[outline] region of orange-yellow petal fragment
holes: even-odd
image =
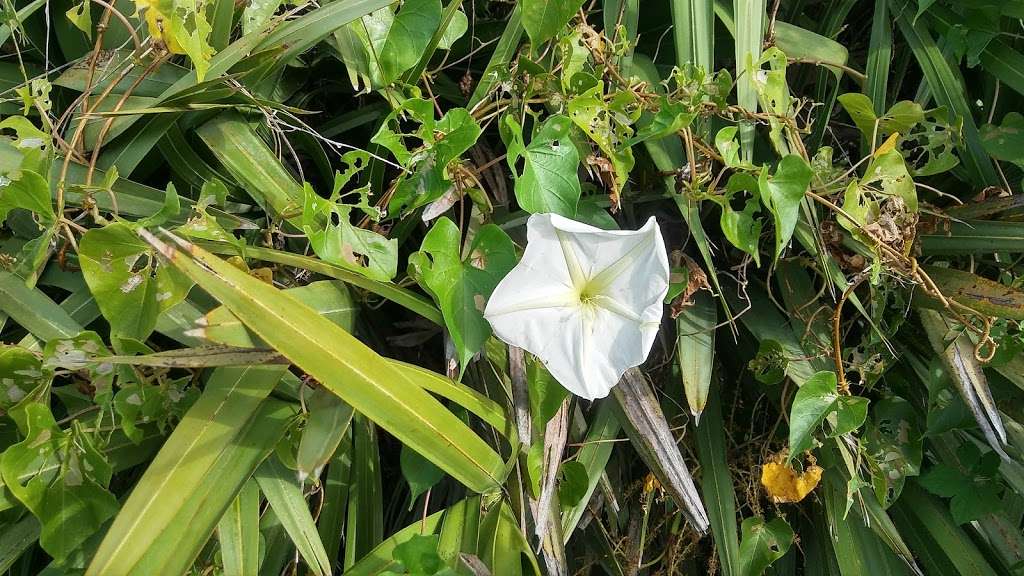
[[[808,466],[803,473],[797,473],[793,468],[782,462],[769,462],[763,466],[761,478],[761,482],[775,503],[794,503],[803,500],[819,483],[823,469],[815,465]]]

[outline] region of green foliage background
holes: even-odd
[[[0,571],[12,574],[438,575],[699,574],[748,575],[1018,574],[1024,566],[1024,292],[1020,292],[1024,164],[1024,0],[518,0],[336,0],[318,3],[217,0],[2,0],[0,18]],[[569,396],[536,359],[495,339],[482,313],[484,302],[522,253],[529,214],[553,212],[606,229],[633,228],[656,215],[673,258],[665,322],[648,362],[626,374],[609,397],[590,403]]]

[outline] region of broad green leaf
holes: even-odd
[[[353,566],[345,571],[345,576],[375,576],[393,568],[397,568],[394,553],[397,546],[417,536],[427,534],[433,534],[440,528],[442,520],[446,513],[446,509],[425,517],[408,526],[397,531],[388,538],[382,542]]]
[[[16,409],[23,412],[25,440],[6,449],[0,459],[0,473],[8,490],[38,519],[41,525],[40,544],[45,551],[59,561],[65,559],[117,512],[118,504],[115,496],[106,489],[112,474],[111,467],[95,446],[90,435],[84,433],[77,425],[70,430],[60,430],[48,406],[35,402],[30,402]],[[25,477],[25,473],[40,469],[38,474]],[[46,466],[53,461],[58,466]]]
[[[794,539],[794,534],[788,523],[782,518],[776,518],[768,522],[759,517],[752,517],[744,520],[741,527],[742,537],[739,550],[740,566],[739,573],[743,576],[759,576],[778,559],[785,555]]]
[[[485,442],[436,400],[409,380],[407,376],[349,334],[292,297],[230,265],[202,249],[171,236],[186,252],[181,252],[140,230],[162,255],[228,308],[262,339],[361,413],[370,418],[401,441],[418,451],[471,489],[481,491],[495,487],[504,475],[504,462]]]
[[[148,337],[155,326],[159,314],[184,299],[192,284],[171,266],[157,262],[151,247],[138,237],[130,225],[119,223],[113,223],[101,228],[89,230],[80,240],[79,255],[84,277],[104,316],[111,325],[111,332],[117,336],[142,340]]]
[[[461,366],[464,371],[471,357],[478,352],[491,333],[491,328],[483,316],[485,306],[496,285],[516,265],[515,248],[508,236],[497,226],[487,225],[478,230],[467,250],[465,259],[460,256],[461,234],[454,222],[445,217],[438,220],[424,239],[419,251],[410,257],[410,267],[420,283],[432,294],[440,307],[447,327],[453,339]]]
[[[576,12],[583,5],[583,0],[521,0],[518,2],[522,11],[522,24],[534,46],[539,47],[542,43],[555,36],[563,29]]]
[[[395,16],[380,52],[380,62],[386,84],[399,77],[402,73],[416,65],[430,40],[441,21],[441,0],[405,0],[401,8]]]
[[[784,249],[788,245],[796,226],[800,206],[810,183],[812,172],[806,161],[796,155],[790,155],[783,158],[778,164],[775,174],[769,175],[767,170],[762,170],[759,182],[760,193],[762,200],[774,217],[776,232],[774,259],[778,259]]]
[[[446,27],[438,43],[437,48],[444,50],[450,50],[455,42],[462,38],[469,29],[469,21],[464,11],[460,9],[456,9],[452,15],[451,20]]]
[[[829,413],[833,411],[839,396],[837,390],[837,380],[834,372],[819,372],[801,385],[794,398],[791,410],[789,440],[791,458],[795,457],[802,452],[811,448],[813,435]]]
[[[897,197],[902,200],[907,211],[915,214],[918,210],[918,203],[915,185],[908,171],[902,155],[897,151],[890,151],[872,159],[865,171],[865,175],[861,182],[862,186],[872,185],[880,189],[882,195],[889,197]]]
[[[397,564],[394,568],[400,572],[389,570],[382,573],[382,576],[398,576],[403,573],[412,576],[455,576],[456,572],[447,567],[437,551],[439,536],[433,533],[432,535],[415,535],[408,540],[397,545],[393,551],[393,557]]]
[[[828,436],[838,436],[852,432],[860,428],[864,423],[866,418],[869,401],[867,398],[852,396],[841,396],[837,399],[836,414],[836,424]]]
[[[1024,166],[1024,115],[1017,112],[1012,112],[1004,116],[1001,125],[987,124],[981,128],[981,140],[986,151],[993,157],[999,160],[1011,162]]]
[[[318,388],[313,391],[306,403],[309,414],[299,445],[296,461],[299,481],[303,483],[311,476],[314,480],[319,478],[323,468],[332,457],[348,430],[353,416],[353,409],[336,396]]]
[[[925,112],[919,103],[907,100],[897,102],[881,116],[876,115],[872,101],[865,94],[857,93],[848,93],[839,96],[838,99],[866,140],[870,142],[871,137],[876,137],[876,143],[894,133],[899,133],[905,137],[915,126],[926,120]]]
[[[45,224],[53,222],[55,218],[50,201],[49,187],[45,179],[37,173],[29,171],[21,171],[18,179],[12,180],[0,175],[0,223],[5,222],[11,210],[18,208],[28,210],[39,216],[41,223]]]
[[[34,172],[38,174],[47,174],[52,148],[50,135],[36,127],[31,121],[23,116],[11,116],[0,122],[0,130],[10,130],[14,132],[14,136],[0,136],[0,175],[9,180],[19,180],[23,171]]]
[[[504,117],[501,125],[508,152],[506,160],[514,176],[516,198],[521,208],[532,213],[552,212],[574,219],[581,192],[578,174],[579,154],[569,135],[572,124],[568,117],[561,115],[551,116],[541,124],[528,145],[524,144],[522,128],[511,114]],[[523,172],[519,175],[515,169],[522,159]]]
[[[385,41],[394,21],[395,16],[393,7],[383,7],[333,32],[335,43],[340,57],[347,69],[350,81],[354,89],[365,91],[386,86],[379,57]]]
[[[789,58],[811,61],[829,68],[838,76],[843,73],[841,69],[828,64],[846,65],[849,56],[847,48],[842,44],[830,38],[801,27],[782,21],[776,21],[774,29],[775,35],[775,45]]]
[[[400,465],[402,474],[409,486],[410,492],[410,506],[415,502],[417,498],[438,483],[443,478],[444,473],[427,459],[407,447],[403,446],[400,455]]]
[[[578,505],[588,492],[589,480],[586,468],[584,465],[576,461],[568,461],[561,464],[559,471],[558,491],[560,507]]]

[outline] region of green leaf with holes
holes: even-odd
[[[579,154],[569,135],[572,125],[570,119],[563,115],[551,116],[541,124],[528,145],[524,144],[522,127],[512,115],[505,115],[501,126],[503,138],[507,147],[507,161],[515,180],[514,190],[520,207],[531,213],[555,213],[571,218],[575,217],[581,190],[578,176]],[[521,160],[522,164],[521,174],[516,170]]]
[[[410,273],[433,297],[440,307],[445,323],[454,343],[460,365],[464,370],[471,357],[478,352],[491,334],[491,328],[483,316],[486,303],[497,284],[516,264],[515,246],[505,232],[493,224],[485,225],[477,231],[465,253],[465,260],[460,255],[461,231],[450,219],[443,217],[436,222],[422,242],[419,252],[412,254],[409,259]]]
[[[102,313],[110,325],[112,335],[144,341],[154,329],[159,314],[183,300],[191,287],[191,282],[173,267],[158,263],[149,245],[140,239],[132,226],[120,222],[90,230],[80,239],[79,258],[85,280]]]
[[[776,518],[767,523],[761,517],[752,517],[744,520],[741,527],[742,537],[739,550],[740,562],[740,576],[760,576],[773,563],[786,554],[794,539],[794,532],[783,518]]]

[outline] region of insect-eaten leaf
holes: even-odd
[[[173,54],[186,54],[192,62],[195,69],[197,82],[202,82],[209,67],[210,60],[214,53],[214,48],[208,43],[212,27],[206,19],[205,5],[200,0],[136,0],[136,9],[143,11],[150,36],[159,41]]]
[[[904,399],[892,396],[880,400],[874,404],[864,437],[864,445],[871,474],[873,487],[877,500],[885,508],[891,506],[901,493],[907,477],[918,476],[923,455],[923,441],[914,407]]]
[[[635,163],[634,157],[629,142],[633,132],[632,124],[639,118],[639,107],[635,105],[635,98],[630,92],[618,92],[606,100],[603,81],[596,81],[594,85],[571,99],[567,107],[570,118],[597,146],[605,158],[594,158],[589,164],[597,166],[609,191],[613,212],[618,209],[620,194]],[[601,165],[610,161],[610,168]]]
[[[360,197],[360,201],[356,206],[339,202],[343,196],[339,194],[341,188],[348,179],[342,175],[337,178],[330,200],[320,197],[307,182],[304,186],[304,203],[302,219],[303,228],[315,253],[323,260],[362,274],[374,280],[390,281],[397,272],[397,239],[389,239],[376,232],[353,225],[350,219],[353,208],[358,208],[380,217],[379,213],[374,213],[367,200],[368,188],[362,188],[356,191]]]
[[[740,576],[760,576],[773,563],[787,553],[794,539],[794,534],[791,528],[783,518],[776,518],[768,522],[759,517],[751,517],[744,520],[741,526],[742,537],[739,550],[740,562]]]
[[[507,147],[507,161],[515,180],[514,190],[520,207],[531,213],[554,213],[570,218],[575,218],[581,191],[578,175],[579,154],[569,135],[572,124],[568,117],[561,115],[551,116],[541,124],[528,145],[524,144],[522,127],[512,114],[504,116],[501,126],[502,135]],[[521,159],[523,167],[520,175],[516,170]]]
[[[119,507],[115,496],[106,489],[112,474],[111,467],[93,443],[93,435],[83,431],[77,422],[71,429],[63,430],[58,426],[48,406],[36,401],[19,407],[25,426],[23,441],[9,447],[0,458],[0,473],[7,488],[41,523],[40,546],[58,562],[64,560],[102,527],[104,523],[116,513]]]
[[[410,274],[434,297],[440,308],[447,328],[455,345],[460,365],[463,372],[471,358],[479,351],[491,333],[491,327],[483,316],[486,303],[498,283],[516,264],[515,246],[505,232],[493,224],[486,225],[478,230],[472,240],[465,259],[460,256],[462,241],[460,229],[449,219],[443,216],[434,225],[423,240],[419,251],[409,257]]]
[[[785,351],[781,343],[775,340],[765,339],[760,342],[756,356],[748,362],[748,368],[759,382],[769,385],[776,385],[784,380],[788,363]]]
[[[12,345],[0,344],[0,410],[8,411],[21,401],[40,385],[48,383],[52,376],[52,370],[44,371],[41,360],[29,350],[21,347]]]
[[[110,324],[112,334],[118,337],[145,340],[154,329],[159,314],[183,300],[193,284],[174,267],[158,263],[151,247],[138,237],[132,225],[116,222],[103,227],[89,230],[82,238],[79,245],[79,258],[85,280],[101,311]]]
[[[462,185],[454,176],[451,165],[475,143],[481,132],[480,127],[467,110],[460,108],[451,109],[439,120],[435,120],[433,104],[428,100],[412,98],[406,101],[387,117],[371,141],[388,149],[407,172],[400,177],[388,209],[390,215],[399,215],[405,211],[421,207],[440,198],[451,186]],[[420,125],[413,133],[395,132],[394,128],[406,117]]]
[[[761,211],[761,202],[758,181],[748,173],[740,172],[733,174],[728,181],[723,195],[710,198],[721,206],[720,228],[731,244],[748,254],[754,259],[755,265],[760,266],[760,252],[758,245],[763,226],[762,220],[758,217]],[[732,204],[735,200],[745,197],[745,202],[742,210],[736,210]]]

